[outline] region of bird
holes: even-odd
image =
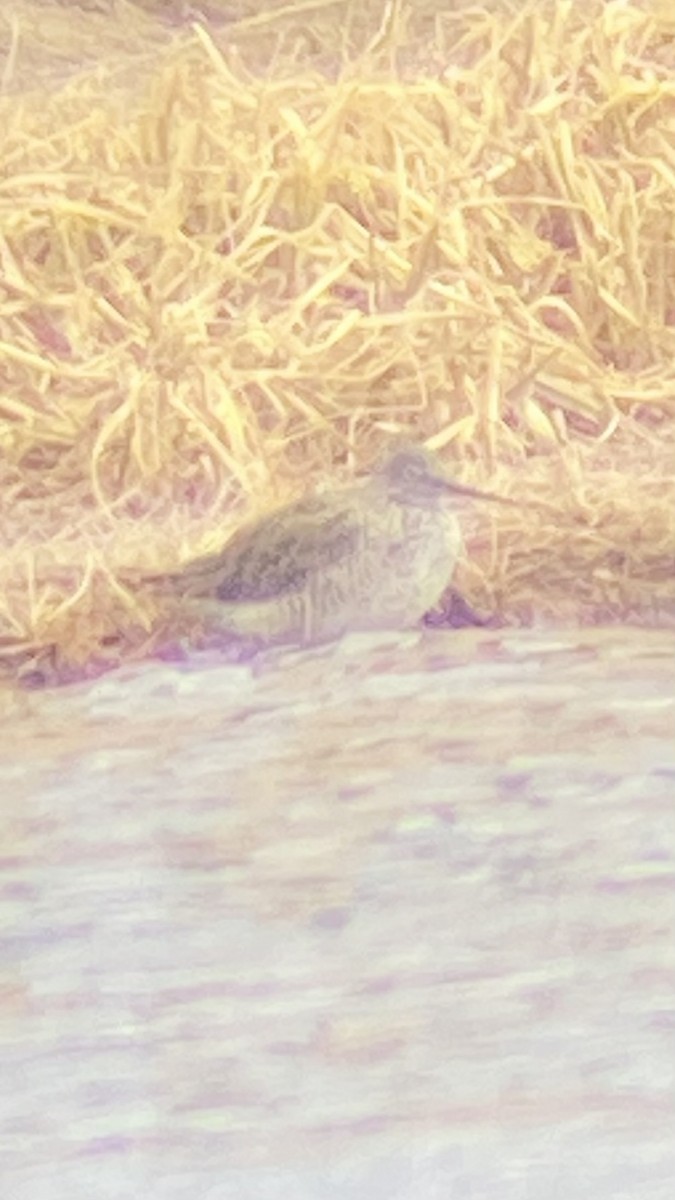
[[[370,475],[346,487],[306,496],[241,527],[220,551],[195,558],[173,572],[143,576],[143,582],[160,594],[172,596],[183,611],[235,638],[252,638],[265,643],[293,643],[303,646],[336,640],[348,632],[412,628],[434,606],[450,581],[463,545],[457,502],[467,498],[517,505],[511,499],[465,486],[449,478],[437,457],[423,446],[405,443],[390,451]]]

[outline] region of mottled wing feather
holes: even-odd
[[[326,570],[330,565],[349,558],[358,551],[364,517],[348,504],[332,506],[319,496],[300,501],[238,531],[222,551],[202,557],[184,566],[181,571],[156,579],[157,584],[168,586],[173,593],[192,597],[216,599],[228,603],[255,603],[303,591],[311,574]]]
[[[352,508],[331,509],[318,498],[301,502],[267,518],[249,531],[242,531],[241,539],[235,538],[224,554],[223,567],[215,594],[223,602],[258,602],[303,591],[311,574],[323,572],[334,563],[347,559],[357,552],[362,525]]]

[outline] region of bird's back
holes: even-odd
[[[216,595],[221,601],[236,603],[270,600],[302,591],[311,577],[350,560],[357,554],[363,534],[363,515],[355,502],[328,503],[322,496],[304,500],[265,518],[258,524],[235,535],[222,556]]]

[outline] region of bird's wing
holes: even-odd
[[[234,539],[223,555],[222,570],[215,594],[219,600],[234,602],[261,601],[302,591],[311,575],[322,572],[335,563],[348,558],[357,551],[362,527],[354,508],[342,505],[333,507],[320,497],[301,501],[269,517]]]
[[[175,594],[232,603],[254,603],[302,591],[312,573],[324,571],[332,564],[348,558],[357,551],[362,533],[362,517],[353,505],[345,503],[332,504],[321,496],[302,500],[239,530],[221,551],[197,559],[170,575],[154,577],[154,582]]]

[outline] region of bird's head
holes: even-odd
[[[377,478],[383,483],[392,499],[400,503],[430,505],[450,499],[454,496],[490,500],[510,505],[518,503],[505,497],[475,489],[453,481],[445,472],[440,462],[433,453],[418,445],[404,444],[397,448],[384,459],[376,471]]]

